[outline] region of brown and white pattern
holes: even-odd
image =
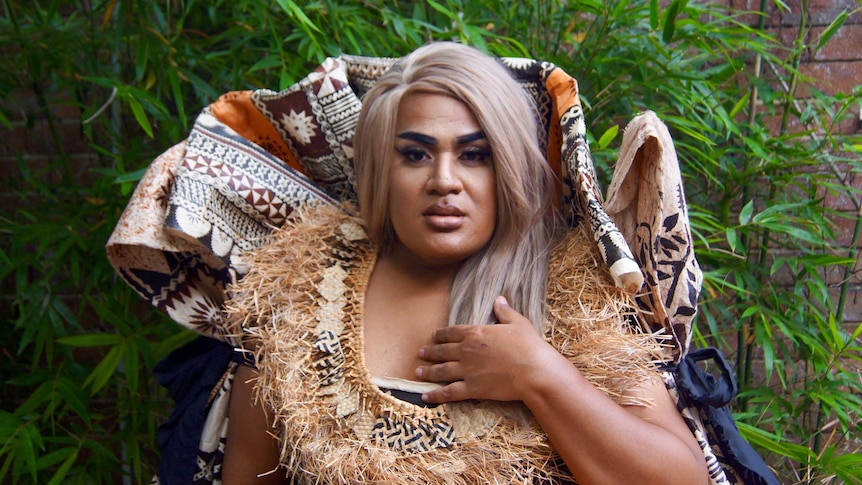
[[[696,260],[678,160],[668,128],[651,112],[645,112],[631,121],[625,130],[620,154],[608,192],[607,211],[616,222],[630,247],[635,251],[635,258],[645,277],[645,285],[636,298],[642,310],[640,318],[654,331],[664,330],[670,336],[675,347],[674,361],[679,362],[688,350],[703,276]]]

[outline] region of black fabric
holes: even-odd
[[[718,448],[723,458],[723,464],[731,466],[747,485],[780,485],[780,481],[759,455],[740,434],[727,404],[735,397],[738,388],[730,367],[719,350],[711,347],[690,352],[677,366],[674,373],[680,395],[698,411],[710,436],[710,444]],[[699,363],[707,360],[711,361],[711,366],[717,367],[719,372],[718,377],[703,369]]]
[[[381,391],[385,392],[402,401],[415,405],[428,408],[433,408],[438,406],[438,404],[428,403],[422,400],[420,393],[387,388],[381,388]]]
[[[162,485],[185,484],[192,483],[196,470],[197,456],[201,437],[209,409],[211,393],[227,371],[231,361],[243,356],[227,344],[207,337],[200,337],[173,352],[155,367],[154,374],[159,384],[166,388],[176,405],[170,417],[156,432],[160,451],[160,458],[157,474]]]

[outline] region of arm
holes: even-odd
[[[438,330],[434,335],[434,344],[420,349],[420,356],[438,364],[417,368],[417,375],[425,380],[451,383],[422,397],[435,403],[470,399],[521,400],[529,408],[579,483],[666,483],[697,484],[707,482],[707,473],[702,453],[659,379],[631,391],[631,395],[653,400],[651,407],[621,407],[588,382],[569,361],[560,354],[537,333],[530,322],[499,297],[494,308],[500,324],[485,326],[456,326]]]
[[[224,485],[273,485],[286,483],[284,471],[279,467],[280,455],[279,444],[271,430],[269,417],[260,402],[254,403],[252,379],[256,376],[256,370],[246,365],[240,365],[236,372],[230,397],[228,431],[225,446],[225,454],[222,475]]]

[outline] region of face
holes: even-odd
[[[485,246],[494,232],[496,215],[496,186],[490,147],[475,117],[463,103],[447,96],[421,93],[406,96],[401,102],[398,110],[390,174],[389,215],[396,237],[394,248],[395,254],[417,259],[415,263],[427,266],[439,266],[459,263]]]

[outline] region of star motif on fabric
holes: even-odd
[[[297,113],[291,109],[290,114],[282,114],[281,122],[285,128],[294,139],[305,145],[311,142],[311,138],[315,136],[313,119],[303,111]]]
[[[533,59],[510,57],[502,58],[502,60],[505,64],[511,68],[515,69],[519,69],[523,70],[529,68],[537,62]]]

